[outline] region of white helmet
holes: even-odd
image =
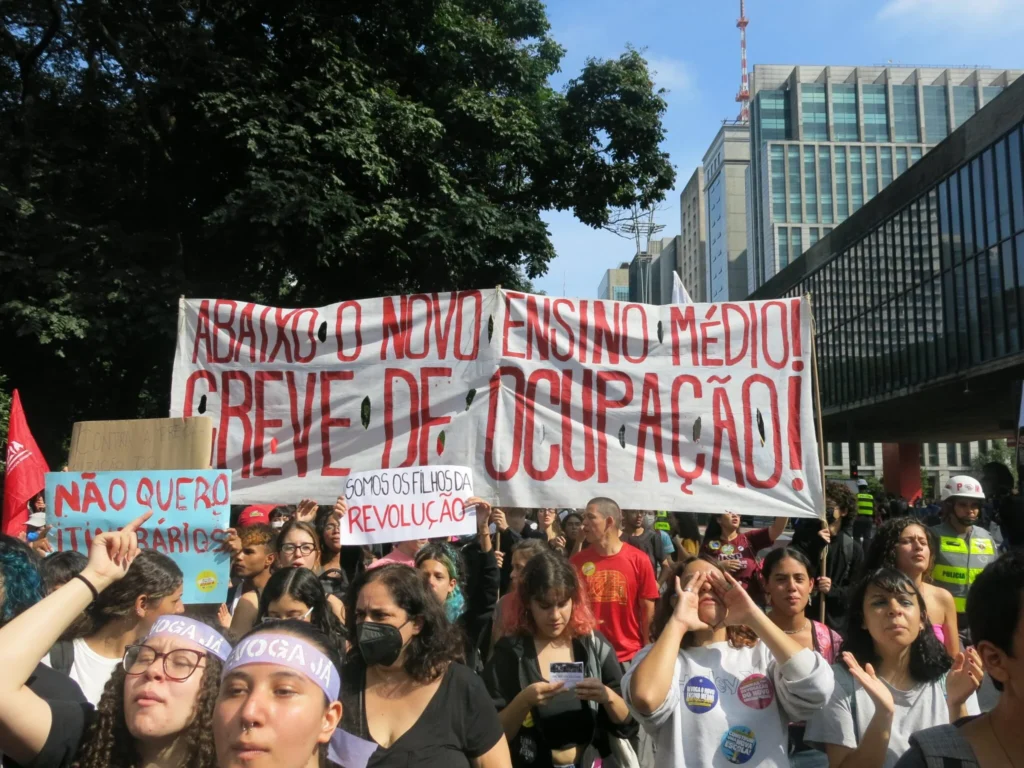
[[[941,492],[941,498],[943,501],[955,497],[981,500],[985,500],[985,495],[980,482],[969,476],[952,476],[944,485]]]

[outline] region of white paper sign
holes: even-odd
[[[628,508],[640,490],[647,508],[717,514],[729,511],[756,516],[820,517],[824,501],[813,410],[810,304],[801,298],[672,306],[539,296],[498,289],[350,300],[322,307],[278,308],[227,299],[181,300],[171,397],[171,416],[207,415],[214,421],[213,466],[232,470],[233,503],[290,503],[305,497],[330,505],[353,472],[440,464],[470,466],[478,494],[492,503],[518,507],[582,507],[593,496],[609,496]]]
[[[549,682],[554,683],[560,682],[564,684],[563,690],[571,690],[575,688],[577,684],[583,681],[584,677],[584,662],[550,662],[549,667]]]
[[[345,482],[345,493],[348,510],[341,522],[341,544],[346,545],[359,545],[465,535],[476,532],[476,507],[465,507],[465,501],[473,496],[472,470],[466,467],[445,465],[382,470],[353,473]]]

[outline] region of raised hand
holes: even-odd
[[[973,647],[968,647],[965,652],[958,653],[946,679],[947,701],[955,706],[962,706],[971,695],[977,691],[981,684],[984,674],[981,660],[979,655]]]
[[[101,590],[124,577],[139,551],[137,531],[153,514],[150,510],[131,522],[121,530],[103,533],[93,539],[90,549],[88,563],[82,574],[97,590]]]
[[[760,612],[760,608],[756,605],[744,587],[728,572],[708,571],[708,578],[714,591],[725,606],[727,611],[726,624],[730,626],[749,624],[751,618]]]
[[[687,576],[685,583],[681,581],[680,577],[676,575],[674,585],[676,599],[673,614],[673,619],[683,625],[686,631],[703,630],[709,629],[708,625],[699,618],[698,611],[700,590],[707,580],[707,571],[698,571]]]
[[[565,536],[558,536],[549,541],[551,547],[557,550],[564,550],[567,544]]]
[[[504,531],[508,529],[508,525],[505,513],[501,509],[493,508],[490,515],[490,522],[494,524],[498,531]]]
[[[495,559],[499,570],[503,568],[504,558],[504,553],[500,549],[496,549],[494,552]]]
[[[226,630],[230,629],[232,618],[231,614],[226,605],[222,603],[218,610],[217,620],[222,629]]]
[[[314,501],[308,499],[304,499],[298,504],[294,518],[298,521],[314,525],[318,509],[318,504]]]
[[[842,659],[847,665],[853,677],[865,690],[875,704],[876,710],[885,712],[891,715],[894,711],[895,705],[891,692],[883,680],[878,678],[873,667],[870,663],[863,669],[850,652],[842,652]]]
[[[491,505],[479,497],[471,497],[464,502],[464,507],[468,508],[475,505],[476,509],[477,534],[482,535],[487,534],[491,516]]]
[[[818,591],[822,594],[829,594],[831,590],[832,582],[831,578],[825,577],[819,577],[817,580],[817,587]]]
[[[242,550],[242,542],[235,528],[229,528],[224,531],[225,535],[222,545],[222,550],[233,556]]]
[[[818,532],[818,536],[823,539],[825,543],[831,543],[831,532],[827,526],[823,526]]]
[[[333,515],[337,517],[339,521],[347,514],[347,502],[344,496],[339,496],[333,508]]]

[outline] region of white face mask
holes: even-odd
[[[271,523],[271,527],[276,530],[284,527],[285,521],[283,520],[276,520]]]
[[[652,529],[655,523],[655,515],[651,514],[646,514],[643,519],[644,528],[648,529],[648,530]]]

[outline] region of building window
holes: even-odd
[[[989,450],[989,445],[990,445],[988,440],[983,440],[978,442],[978,448],[979,454],[986,454]]]
[[[969,466],[971,463],[971,444],[968,442],[960,443],[960,461],[959,466]]]
[[[620,301],[624,302],[629,301],[629,291],[628,287],[615,286],[612,289],[613,296],[612,297],[614,301]]]
[[[862,89],[864,133],[864,142],[884,142],[889,141],[887,100],[885,85],[864,85]]]
[[[920,160],[923,154],[923,151],[921,147],[910,147],[910,163],[913,164]]]
[[[954,443],[946,443],[946,462],[949,467],[959,466],[957,459],[957,445]]]
[[[836,141],[858,141],[857,101],[856,86],[849,84],[832,85],[833,127],[834,136]]]
[[[837,213],[837,220],[841,221],[849,216],[849,204],[847,182],[846,149],[838,146],[834,148],[835,160],[836,197]]]
[[[831,464],[834,466],[843,466],[843,456],[842,443],[836,442],[830,443]]]
[[[790,112],[788,95],[785,91],[775,90],[765,90],[758,93],[758,112],[760,116],[760,128],[761,140],[786,139],[790,138]]]
[[[811,227],[809,231],[808,250],[814,246],[818,242],[819,238],[819,229],[816,227]]]
[[[927,443],[927,464],[930,466],[938,466],[939,462],[939,451],[937,443]]]
[[[948,123],[948,105],[946,87],[942,86],[924,86],[923,90],[926,134],[925,141],[929,143],[938,143],[947,137],[949,132]]]
[[[792,227],[790,235],[791,239],[790,250],[790,260],[791,262],[803,254],[802,241],[802,228],[798,227]]]
[[[954,128],[958,128],[971,117],[975,114],[977,109],[976,104],[977,94],[974,86],[953,86],[953,93],[954,115]]]
[[[893,155],[891,147],[882,147],[880,151],[881,163],[881,186],[883,189],[891,183],[893,178]]]
[[[801,162],[799,146],[790,146],[787,148],[788,156],[789,211],[789,222],[802,222],[801,203]]]
[[[829,147],[823,146],[819,148],[819,193],[822,223],[833,223],[832,177],[831,152]]]
[[[861,151],[860,147],[851,147],[850,151],[851,208],[854,213],[864,204],[864,195],[863,172],[861,161]]]
[[[826,140],[828,136],[827,131],[825,85],[811,84],[803,84],[801,88],[802,94],[802,104],[803,136],[804,140]]]
[[[780,271],[789,265],[789,249],[788,230],[785,226],[778,229],[779,237],[779,243],[778,270]]]
[[[875,443],[864,443],[862,448],[863,462],[865,465],[872,466],[876,466]]]
[[[772,200],[772,214],[774,222],[786,222],[785,173],[784,147],[780,145],[772,145],[770,149]]]
[[[910,85],[893,85],[892,89],[893,95],[893,111],[896,142],[920,142],[920,137],[918,122],[917,99],[916,86]]]
[[[877,161],[877,148],[873,147],[865,147],[865,170],[867,190],[866,188],[867,199],[873,198],[879,192]]]
[[[808,223],[817,223],[818,219],[818,199],[816,177],[816,168],[814,147],[804,147],[804,187],[806,198],[805,204]]]
[[[983,88],[983,105],[987,105],[1003,91],[1003,86],[990,86]]]
[[[908,167],[908,151],[906,147],[895,147],[896,165],[896,176],[900,175],[906,171]]]

